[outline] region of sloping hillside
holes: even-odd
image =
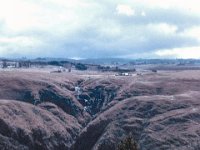
[[[42,72],[16,71],[14,75],[12,71],[2,71],[0,75],[0,111],[1,115],[0,134],[0,148],[11,149],[58,149],[61,147],[65,149],[79,150],[114,150],[118,142],[128,135],[131,134],[140,146],[141,150],[155,149],[156,150],[164,149],[169,150],[173,149],[178,150],[194,150],[198,149],[200,136],[200,86],[200,71],[189,71],[149,73],[149,72],[131,76],[124,77],[101,73],[97,74],[87,74],[87,72],[77,73],[56,73]]]
[[[121,140],[127,135],[131,134],[139,144],[141,149],[144,150],[152,149],[156,150],[165,149],[179,149],[186,150],[194,148],[192,144],[197,144],[200,137],[200,107],[199,96],[195,97],[196,95],[191,94],[190,97],[180,96],[177,95],[172,101],[171,96],[143,96],[135,98],[126,99],[118,103],[101,114],[91,122],[89,124],[82,132],[78,139],[76,141],[74,145],[74,150],[85,150],[89,149],[96,150],[104,150],[115,149],[116,144]]]
[[[38,107],[27,103],[14,101],[5,100],[1,100],[0,103],[0,145],[0,149],[10,150],[14,149],[18,150],[27,149],[33,150],[39,149],[43,150],[52,149],[69,149],[69,148],[74,140],[78,135],[81,130],[81,126],[76,119],[72,116],[67,114],[55,105],[49,103],[45,103]]]
[[[4,71],[6,72],[1,72],[0,79],[0,99],[8,99],[21,101],[30,103],[34,105],[37,105],[44,102],[50,102],[55,104],[68,114],[72,115],[77,118],[80,123],[84,125],[85,124],[89,121],[90,117],[88,113],[83,110],[84,109],[83,107],[77,100],[74,96],[74,88],[76,83],[79,78],[68,76],[68,77],[57,74],[53,74],[41,72],[14,72]]]

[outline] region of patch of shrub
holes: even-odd
[[[130,136],[128,136],[118,144],[117,149],[118,150],[139,150],[138,147],[137,143],[134,141],[133,137],[129,135]]]

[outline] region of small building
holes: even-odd
[[[132,76],[132,74],[128,72],[120,72],[115,75],[117,76]]]

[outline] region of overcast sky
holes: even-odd
[[[112,57],[135,58],[200,58],[200,4],[199,0],[111,0],[0,0],[0,57],[54,57],[77,58],[104,58]]]

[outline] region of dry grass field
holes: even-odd
[[[159,71],[155,73],[148,71],[140,73],[136,72],[130,76],[115,76],[115,73],[110,72],[106,73],[91,71],[77,71],[58,73],[51,73],[50,69],[6,69],[0,71],[0,149],[29,149],[46,150],[53,149],[92,150],[114,150],[117,144],[125,137],[131,133],[141,150],[147,150],[151,149],[156,150],[196,150],[199,148],[200,133],[200,70],[183,70]]]

